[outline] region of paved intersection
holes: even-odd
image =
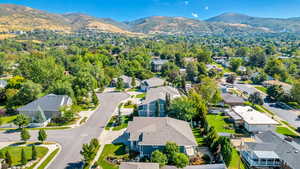
[[[103,131],[106,124],[110,119],[113,113],[116,109],[119,103],[125,99],[129,98],[129,95],[125,93],[115,92],[107,92],[98,95],[100,102],[100,106],[85,124],[81,127],[63,130],[47,130],[48,137],[47,141],[55,142],[59,143],[62,147],[62,151],[60,153],[49,167],[49,169],[78,169],[82,165],[80,151],[84,143],[88,143],[92,138],[98,138]],[[19,141],[20,139],[19,133],[10,133],[0,132],[0,142]],[[31,141],[36,141],[38,131],[31,131]]]

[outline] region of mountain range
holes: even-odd
[[[55,14],[35,9],[29,7],[9,4],[0,4],[0,32],[20,31],[18,30],[27,31],[38,29],[58,31],[69,33],[84,30],[128,34],[170,34],[194,35],[215,34],[238,34],[261,33],[278,33],[283,32],[300,33],[300,17],[283,19],[275,18],[252,17],[247,15],[235,13],[225,13],[215,17],[210,18],[206,20],[201,20],[182,17],[177,17],[155,16],[143,18],[137,20],[124,22],[119,22],[109,18],[98,18],[79,13],[59,14]]]

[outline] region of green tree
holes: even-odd
[[[219,89],[216,81],[207,77],[206,77],[201,80],[201,84],[197,86],[196,91],[206,100],[207,104],[210,103],[215,104],[221,101],[222,100],[221,93]]]
[[[271,85],[273,86],[269,86],[267,89],[267,92],[268,96],[274,99],[279,101],[283,98],[284,94],[284,90],[283,90],[282,86],[276,85]]]
[[[18,104],[21,105],[26,104],[35,100],[36,100],[41,93],[42,89],[41,85],[34,83],[31,81],[27,81],[22,84],[20,89],[17,95]]]
[[[123,90],[125,86],[124,82],[122,78],[118,78],[117,81],[116,85],[116,89],[121,90]]]
[[[232,149],[233,149],[230,142],[229,138],[224,137],[220,136],[222,137],[219,137],[218,142],[221,146],[221,153],[224,160],[227,166],[229,166],[230,163],[232,159]]]
[[[93,92],[92,97],[92,101],[95,106],[99,104],[99,100],[95,92]]]
[[[30,122],[29,118],[25,115],[23,114],[19,114],[13,122],[13,123],[19,127],[19,129],[26,127],[29,123]]]
[[[13,163],[11,154],[10,154],[8,150],[5,155],[5,159],[6,165],[7,163],[9,167],[12,167],[12,163]]]
[[[40,142],[44,142],[47,138],[47,134],[45,130],[44,129],[40,129],[38,135],[38,139]]]
[[[24,149],[22,149],[21,154],[21,163],[22,165],[26,165],[28,161],[26,157],[26,155]]]
[[[182,153],[174,153],[172,159],[173,157],[173,164],[178,168],[185,168],[188,164],[189,166],[189,160],[188,156]]]
[[[254,104],[263,105],[264,103],[264,101],[260,93],[258,92],[254,92],[256,93],[251,94],[248,99],[250,103],[251,102],[254,106]]]
[[[187,97],[179,97],[181,98],[177,98],[173,100],[172,100],[169,112],[168,114],[172,117],[176,118],[181,120],[190,121],[197,115],[198,111],[197,112],[197,107],[195,107],[194,103]]]
[[[22,129],[20,134],[21,138],[22,141],[27,142],[30,138],[31,137],[30,134],[27,129]]]
[[[160,167],[161,167],[167,164],[168,163],[168,159],[167,156],[158,150],[154,150],[156,151],[152,152],[151,157],[151,162],[155,163],[159,163]]]
[[[132,88],[135,88],[136,86],[136,78],[134,77],[132,77],[131,84]]]
[[[236,80],[236,75],[235,74],[231,74],[226,78],[226,82],[229,83],[234,84]]]
[[[176,143],[168,142],[167,142],[165,146],[163,151],[166,155],[168,158],[168,163],[171,163],[169,164],[173,163],[173,158],[172,158],[175,153],[179,153],[179,148],[177,144]]]
[[[36,160],[37,158],[37,150],[35,145],[33,145],[32,148],[32,158],[31,156],[32,160]]]
[[[297,81],[293,84],[293,86],[291,90],[291,95],[294,100],[299,104],[300,104],[300,81],[299,80]]]
[[[237,72],[239,68],[242,64],[242,62],[243,62],[241,58],[234,58],[230,59],[230,67],[233,72]]]

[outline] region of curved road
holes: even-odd
[[[62,146],[62,150],[56,158],[52,164],[50,164],[49,169],[78,169],[82,166],[80,152],[82,145],[89,142],[93,138],[98,138],[102,132],[105,126],[110,119],[113,113],[116,109],[119,103],[125,99],[129,98],[129,95],[125,93],[115,92],[106,92],[98,95],[101,106],[99,107],[89,119],[86,124],[82,125],[81,127],[63,130],[47,130],[48,137],[47,141],[56,142]],[[0,132],[0,142],[20,141],[19,133],[10,133]],[[29,141],[36,141],[38,131],[30,131],[32,139]]]

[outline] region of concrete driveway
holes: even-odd
[[[115,92],[106,92],[98,95],[99,99],[101,105],[96,111],[83,126],[77,128],[62,130],[47,130],[48,137],[47,141],[51,141],[59,143],[62,147],[62,151],[60,153],[54,161],[49,167],[49,169],[78,169],[82,167],[80,151],[83,144],[87,143],[93,138],[98,138],[103,131],[105,126],[110,119],[113,113],[116,109],[119,103],[129,97],[129,95],[125,93]],[[4,142],[19,141],[20,139],[19,133],[10,133],[0,132],[0,142]],[[29,141],[36,141],[38,131],[30,131],[32,139]]]
[[[276,107],[272,107],[271,104],[273,103],[264,103],[264,107],[275,114],[282,119],[286,121],[291,125],[295,127],[300,127],[300,119],[298,119],[298,115],[300,115],[298,111],[296,110],[288,110]],[[251,85],[243,84],[235,84],[235,87],[240,90],[248,93],[249,95],[253,93],[259,91],[257,92],[263,93],[261,92]],[[264,98],[268,95],[264,94],[263,95]]]

